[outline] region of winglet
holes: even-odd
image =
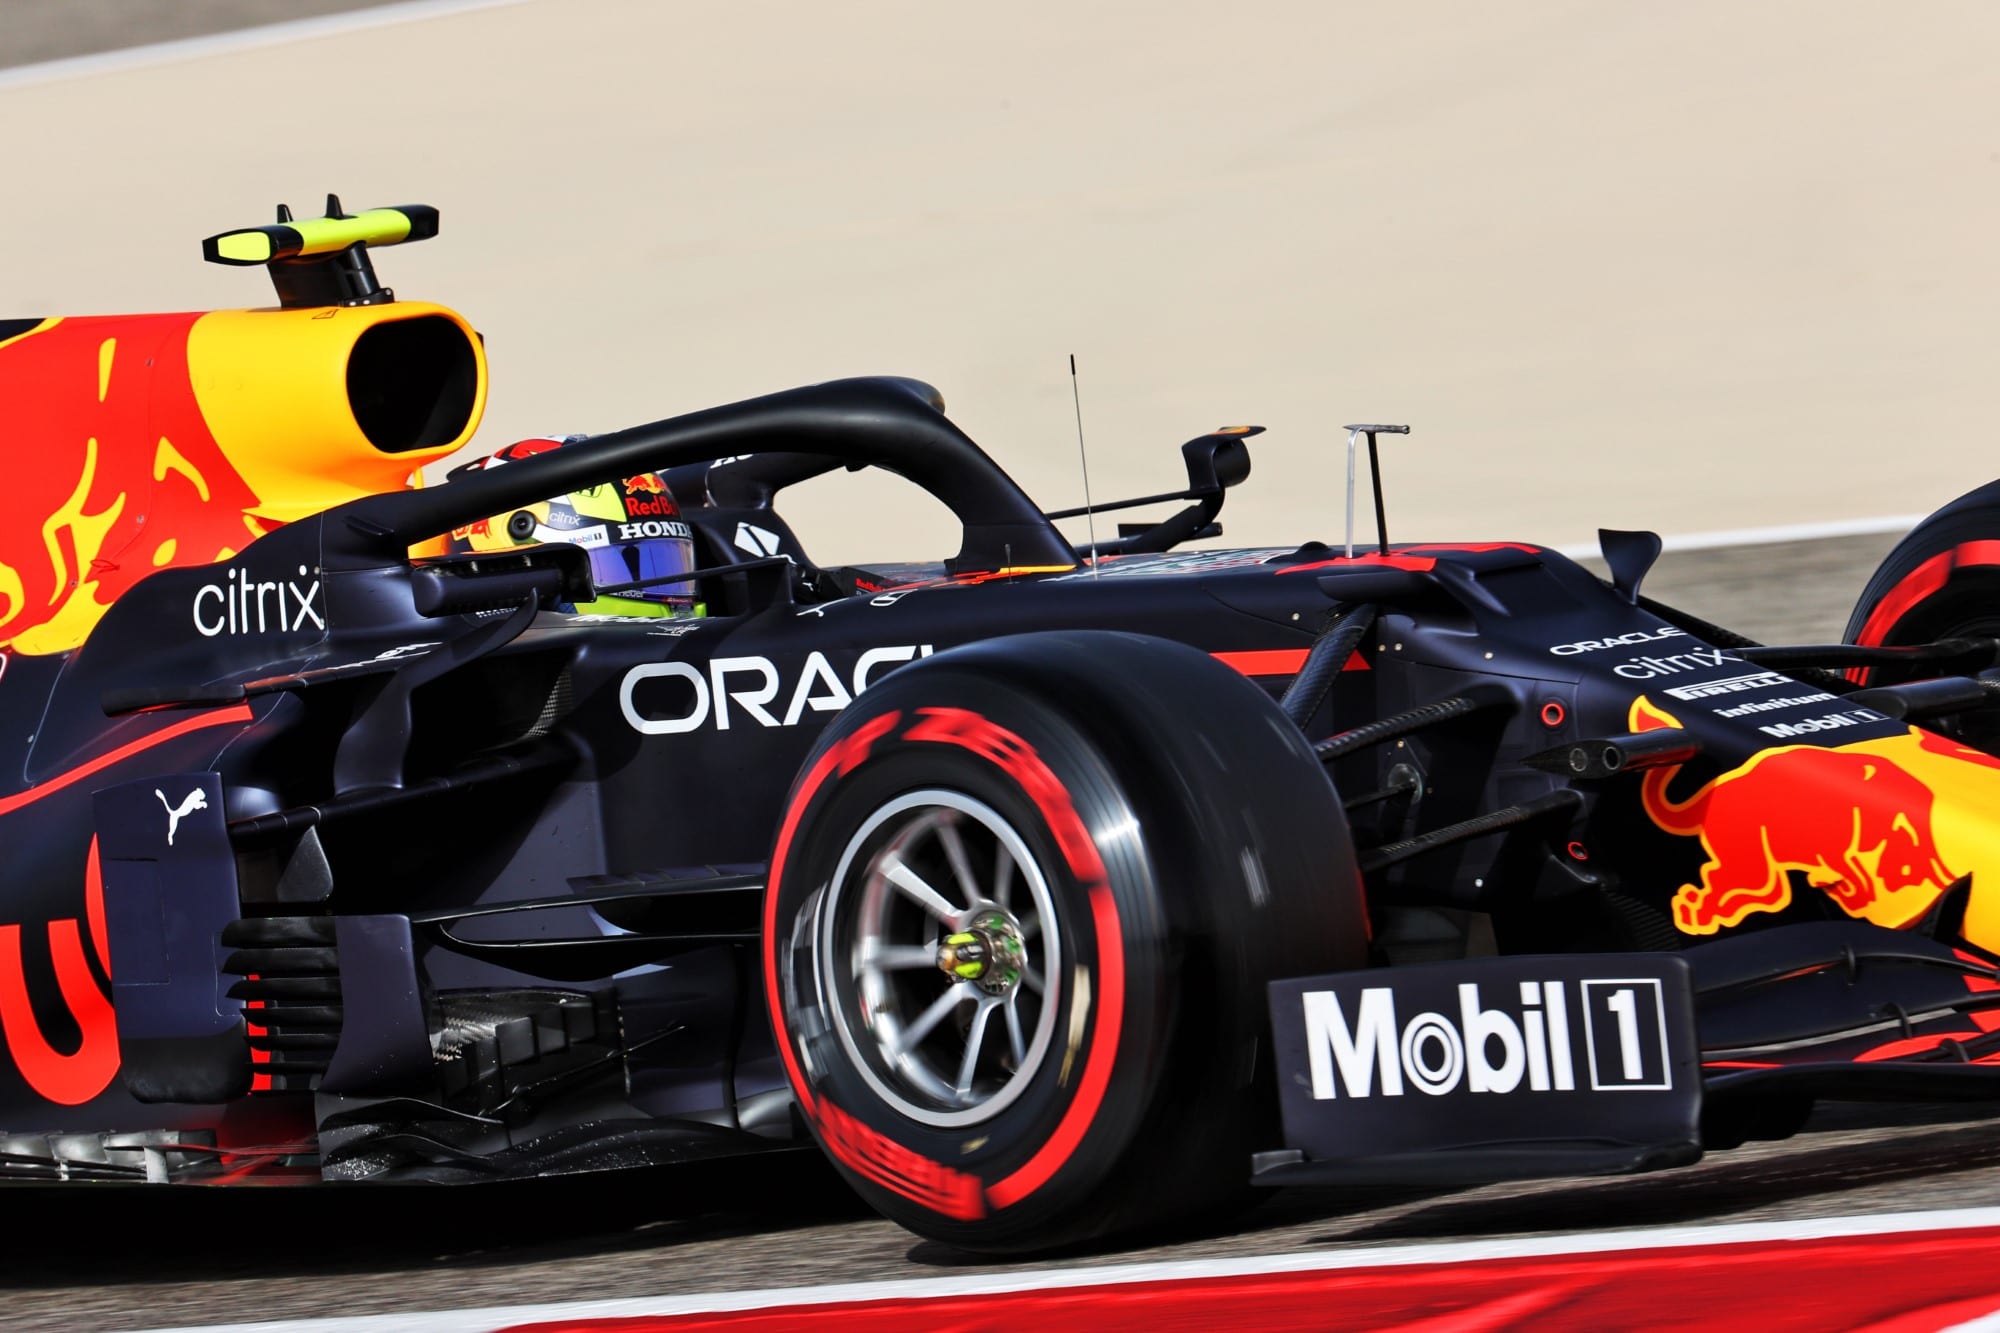
[[[328,195],[328,216],[295,221],[286,205],[279,205],[277,223],[218,233],[202,241],[203,258],[209,262],[234,266],[267,265],[283,306],[375,304],[393,300],[393,293],[376,282],[368,248],[429,239],[439,234],[439,212],[434,206],[410,205],[371,209],[352,215],[343,215],[337,196]]]

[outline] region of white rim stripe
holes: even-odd
[[[0,68],[0,92],[79,78],[161,66],[214,56],[363,31],[525,3],[529,0],[403,0],[367,8],[179,39],[8,68]]]
[[[515,1306],[475,1310],[219,1325],[175,1333],[485,1333],[514,1324],[726,1312],[830,1303],[939,1298],[1170,1280],[1219,1280],[1248,1276],[1684,1248],[1749,1243],[1770,1245],[1858,1236],[2000,1227],[2000,1207],[1981,1208],[1397,1246],[1363,1247],[1327,1252],[1009,1272],[984,1276],[922,1278],[785,1289]]]

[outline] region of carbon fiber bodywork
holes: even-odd
[[[0,845],[8,850],[0,910],[0,1173],[148,1179],[482,1179],[760,1151],[803,1141],[764,999],[762,880],[795,780],[825,725],[880,679],[963,646],[1058,630],[1124,630],[1193,647],[1258,682],[1318,747],[1353,826],[1377,966],[1502,954],[1688,950],[1716,1094],[1882,1092],[1889,1068],[1923,1064],[1983,1093],[1995,910],[1971,878],[2000,848],[1984,821],[1995,761],[1907,718],[1978,709],[1980,689],[1852,691],[1825,653],[1778,659],[1637,597],[1648,544],[1610,539],[1615,585],[1534,544],[1406,545],[1348,557],[1326,546],[1149,552],[1145,529],[1088,563],[919,384],[882,378],[824,384],[623,431],[428,489],[367,497],[281,526],[219,563],[159,570],[118,598],[78,650],[1,658],[0,713],[13,757],[0,799]],[[573,548],[535,547],[499,557],[410,558],[409,548],[509,507],[642,473],[665,475],[702,547],[705,619],[619,619],[564,610],[593,592]],[[783,488],[842,465],[890,468],[931,491],[961,520],[961,549],[937,564],[819,570],[772,504]],[[1167,523],[1198,531],[1249,466],[1237,458],[1226,480]],[[1968,643],[1925,660],[1982,667],[1992,644]]]

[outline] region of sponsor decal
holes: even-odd
[[[667,488],[662,478],[653,473],[645,473],[623,479],[622,486],[628,496],[639,494],[666,495]]]
[[[154,792],[168,816],[167,843],[172,846],[181,820],[192,812],[209,808],[205,792],[199,788],[194,789],[177,805],[171,804],[161,789],[155,788]]]
[[[1784,739],[1825,731],[1842,729],[1887,720],[1887,715],[1869,708],[1856,708],[1789,723],[1778,723],[1760,726],[1759,730],[1767,735]]]
[[[734,546],[754,556],[769,556],[781,553],[782,541],[779,535],[764,528],[745,522],[739,522],[733,540]]]
[[[1821,705],[1836,700],[1834,696],[1819,691],[1805,694],[1785,696],[1768,700],[1758,700],[1716,710],[1717,717],[1734,718],[1766,712],[1810,705]]]
[[[1760,671],[1688,685],[1668,688],[1664,692],[1667,696],[1684,701],[1692,701],[1731,694],[1751,692],[1797,684],[1792,678],[1773,671]],[[1819,691],[1818,697],[1830,698],[1834,697]]]
[[[648,538],[691,538],[691,529],[685,522],[670,520],[650,520],[642,522],[630,522],[619,525],[618,536],[620,541],[630,541]]]
[[[1336,990],[1308,990],[1300,996],[1313,1098],[1403,1097],[1410,1091],[1438,1098],[1462,1089],[1473,1096],[1575,1091],[1582,1082],[1591,1091],[1667,1091],[1673,1089],[1661,983],[1654,978],[1584,980],[1576,983],[1577,996],[1560,980],[1520,980],[1514,1008],[1488,1007],[1477,982],[1457,985],[1456,1006],[1448,1012],[1422,1011],[1400,1019],[1394,985],[1364,987],[1349,1013]],[[1581,1019],[1581,1059],[1572,1038],[1572,1011]]]
[[[607,527],[601,524],[594,524],[588,527],[568,527],[560,525],[537,523],[532,536],[533,542],[554,543],[564,543],[587,549],[605,548],[609,546],[611,540]],[[575,523],[586,521],[567,514],[560,515],[552,514],[551,518],[561,517]]]
[[[1650,1145],[1684,1161],[1697,1152],[1701,1084],[1687,964],[1669,953],[1476,958],[1275,981],[1267,988],[1285,1143],[1311,1160],[1343,1160],[1519,1144],[1588,1140]]]
[[[1727,650],[1697,646],[1684,653],[1635,657],[1612,668],[1614,673],[1626,679],[1643,680],[1682,673],[1703,671],[1740,660]]]
[[[1656,630],[1640,631],[1598,639],[1585,640],[1553,646],[1549,651],[1553,656],[1571,656],[1620,647],[1640,645],[1678,637],[1685,637],[1684,631],[1671,627],[1662,627]]]
[[[306,565],[297,566],[297,579],[259,580],[248,570],[229,567],[223,580],[199,587],[192,601],[192,620],[197,631],[205,637],[230,636],[327,628],[318,605],[321,588],[320,580],[312,577]]]
[[[683,662],[652,663],[634,667],[625,673],[619,692],[620,709],[627,723],[642,734],[680,734],[711,726],[719,732],[743,725],[743,719],[765,728],[796,726],[807,713],[831,713],[847,707],[882,669],[932,655],[931,644],[878,647],[862,652],[845,682],[822,651],[810,652],[789,692],[783,688],[780,670],[772,660],[763,656],[717,657],[702,665]],[[690,689],[682,712],[665,716],[641,710],[636,699],[637,686],[651,679],[684,681]],[[787,699],[782,715],[770,711],[782,693]]]
[[[1820,890],[1850,915],[1896,929],[1918,919],[1958,877],[2000,860],[2000,841],[1988,812],[2000,804],[2000,760],[1914,726],[1896,733],[1853,741],[1835,748],[1808,744],[1772,746],[1679,799],[1669,793],[1680,767],[1647,770],[1641,792],[1646,814],[1665,833],[1698,838],[1705,856],[1696,882],[1682,885],[1671,903],[1675,925],[1686,934],[1706,935],[1738,925],[1755,913],[1781,911],[1793,902],[1795,879]],[[1835,716],[1760,727],[1781,738],[1885,723],[1883,715],[1857,708]],[[1978,911],[1968,913],[1966,936],[1986,948],[2000,936],[2000,915],[1978,896]],[[1675,718],[1642,696],[1631,705],[1630,729],[1644,731],[1679,725]]]
[[[671,497],[663,494],[648,498],[640,498],[628,494],[624,502],[624,507],[628,517],[673,517],[679,515],[680,510]]]

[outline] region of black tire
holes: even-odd
[[[1906,646],[1957,637],[2000,637],[2000,481],[1965,494],[1927,518],[1891,551],[1865,587],[1843,634],[1846,642],[1871,646]],[[1963,740],[1990,751],[2000,751],[2000,721],[1986,721],[1982,713],[1962,721]],[[1849,670],[1849,679],[1868,685],[1894,684],[1917,675],[1915,669],[1879,666]]]
[[[1058,1248],[1216,1213],[1245,1195],[1251,1151],[1279,1145],[1264,983],[1362,965],[1368,937],[1358,869],[1341,805],[1311,748],[1262,691],[1198,651],[1154,638],[1109,632],[1062,632],[1000,638],[914,663],[869,690],[826,731],[795,785],[772,858],[765,922],[767,981],[778,1042],[803,1113],[841,1172],[880,1211],[921,1235],[962,1249],[996,1253]],[[998,957],[1018,944],[1021,981],[959,982],[923,959],[950,914],[893,885],[915,878],[949,900],[985,897],[981,863],[1009,884],[1011,911],[984,915],[979,945]],[[984,1008],[1001,1015],[1005,1036],[985,1039]],[[948,1016],[916,1032],[933,1006]],[[943,826],[962,844],[953,862]]]

